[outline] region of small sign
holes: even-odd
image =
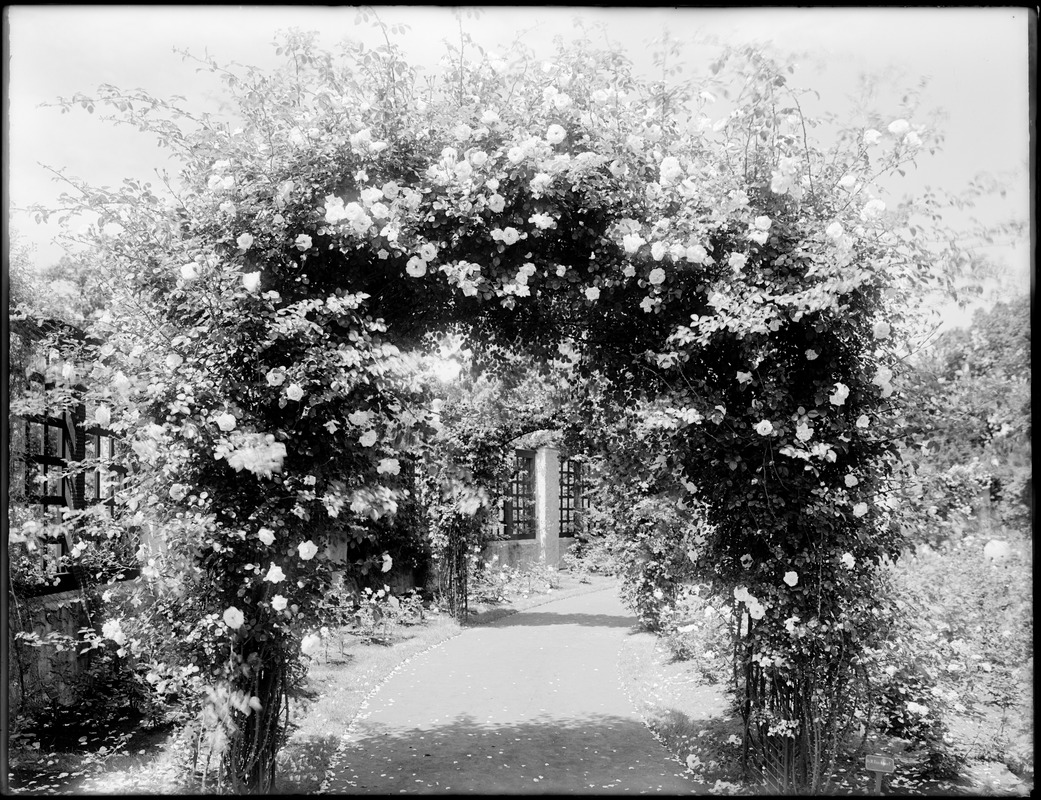
[[[882,773],[891,773],[895,772],[895,765],[894,761],[891,757],[879,755],[867,755],[865,758],[865,768],[870,771]]]

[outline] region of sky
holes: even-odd
[[[728,44],[765,43],[800,55],[797,79],[837,106],[854,91],[859,73],[896,67],[913,83],[920,75],[932,78],[922,104],[946,111],[944,152],[923,160],[905,184],[888,187],[898,197],[917,194],[927,185],[957,192],[979,171],[1003,176],[1008,194],[981,207],[980,218],[996,221],[1014,216],[1030,220],[1028,109],[1028,26],[1034,23],[1028,10],[1019,8],[732,8],[728,9],[604,7],[485,6],[462,18],[468,33],[486,48],[503,51],[518,35],[539,54],[550,55],[554,35],[573,36],[575,18],[603,23],[606,36],[626,51],[639,72],[652,70],[648,43],[664,31],[685,43],[688,63],[703,68],[715,51],[706,36]],[[5,141],[5,197],[13,230],[36,246],[38,263],[54,263],[62,252],[50,242],[56,230],[37,225],[17,210],[34,203],[55,204],[60,188],[43,164],[99,185],[117,186],[125,176],[155,181],[155,169],[177,170],[149,136],[101,122],[84,112],[65,113],[39,105],[108,83],[124,88],[143,88],[158,96],[182,95],[191,107],[215,108],[219,90],[213,79],[174,51],[174,47],[258,66],[275,64],[274,33],[289,28],[320,31],[320,44],[331,47],[347,36],[377,46],[380,34],[368,25],[355,25],[355,7],[292,6],[15,6],[6,6],[8,120]],[[386,24],[406,23],[411,29],[397,39],[414,63],[432,68],[444,51],[444,41],[458,36],[458,21],[448,6],[377,6]],[[1029,289],[1032,263],[1031,242],[993,252],[1018,287]],[[899,105],[898,84],[884,85],[880,104]]]

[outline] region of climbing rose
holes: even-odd
[[[563,141],[566,137],[566,132],[563,127],[557,124],[551,124],[547,130],[545,139],[551,144],[557,144]]]
[[[840,382],[835,383],[835,391],[829,398],[832,405],[840,406],[844,404],[849,394],[849,390],[847,386]]]
[[[360,444],[365,447],[371,447],[377,441],[377,435],[375,431],[369,430],[364,433],[359,439]]]
[[[297,402],[302,399],[304,393],[302,387],[295,383],[287,387],[285,391],[287,398],[292,401]]]
[[[660,172],[659,181],[663,186],[674,183],[682,177],[683,171],[677,158],[669,156],[663,159],[660,165]]]
[[[860,215],[862,220],[866,221],[877,218],[885,209],[885,203],[877,199],[872,199],[867,202],[862,209]]]
[[[870,423],[869,419],[866,414],[861,414],[858,418],[855,423],[857,428],[866,429]]]
[[[666,247],[664,243],[660,242],[654,242],[651,248],[652,258],[656,261],[661,261],[666,252]]]
[[[113,641],[119,645],[123,645],[126,639],[125,635],[121,628],[119,620],[110,620],[103,624],[102,633],[104,637]]]
[[[307,251],[313,246],[312,238],[306,234],[299,234],[294,241],[295,246],[301,251]]]
[[[528,221],[536,226],[539,230],[545,230],[553,228],[556,226],[556,222],[550,215],[543,213],[538,213],[531,216]]]
[[[600,296],[600,289],[597,287],[590,287],[585,290],[585,294],[586,298],[590,301],[596,301]]]
[[[406,272],[412,277],[418,278],[424,276],[427,271],[427,263],[418,256],[412,256],[408,261],[406,265]]]
[[[743,384],[751,380],[752,374],[749,372],[738,371],[736,374],[737,379],[739,383]]]
[[[519,233],[514,227],[508,227],[502,230],[502,241],[507,245],[515,244],[519,239]]]
[[[661,268],[655,268],[650,273],[648,279],[651,284],[656,286],[662,284],[665,279],[665,271]]]
[[[747,262],[747,258],[744,254],[738,253],[731,253],[728,260],[728,264],[733,270],[738,271],[742,270],[745,266]]]
[[[793,587],[798,583],[798,574],[794,571],[789,571],[784,575],[783,580],[788,586]]]
[[[811,349],[807,349],[805,352],[806,359],[811,361],[815,360],[819,355],[816,350]]]
[[[843,565],[848,569],[852,569],[855,564],[855,560],[851,553],[847,552],[842,555],[840,560]]]
[[[226,412],[216,417],[216,423],[220,430],[227,432],[231,431],[236,427],[237,421],[235,417],[231,414]]]
[[[362,410],[357,410],[348,415],[348,420],[352,425],[361,426],[366,424],[369,420],[371,416],[370,412]]]
[[[910,124],[905,119],[899,119],[892,122],[888,127],[888,131],[895,136],[904,136],[910,129]]]
[[[300,558],[305,561],[311,560],[316,554],[318,550],[317,546],[310,540],[302,543],[298,546],[298,553]]]
[[[265,581],[276,583],[283,581],[285,579],[285,575],[282,569],[278,566],[272,563],[267,573],[264,578]]]
[[[866,503],[862,502],[857,504],[853,508],[853,515],[858,518],[862,517],[866,515],[868,511],[868,507]]]
[[[244,252],[248,250],[254,243],[254,237],[248,233],[243,233],[236,239],[237,247]]]
[[[321,642],[320,636],[314,633],[309,633],[301,640],[301,652],[305,655],[309,656],[316,652]]]
[[[627,254],[632,254],[638,251],[640,247],[647,241],[637,234],[628,234],[623,237],[622,243]]]
[[[273,531],[267,528],[261,528],[257,535],[259,540],[266,545],[271,545],[275,538]]]
[[[398,475],[400,472],[400,464],[397,458],[385,458],[380,461],[377,469],[377,473],[382,474],[387,474]]]
[[[838,222],[833,222],[826,228],[825,232],[828,237],[834,240],[840,239],[844,232],[842,225]]]
[[[244,622],[244,616],[242,611],[232,605],[223,614],[223,619],[227,626],[233,630],[236,630],[242,626]]]
[[[864,132],[863,140],[866,145],[873,145],[878,143],[881,139],[881,133],[874,129],[869,129]]]
[[[180,273],[183,279],[190,280],[197,278],[197,271],[195,263],[185,263],[180,269]]]
[[[887,338],[891,332],[891,326],[885,322],[880,322],[875,324],[872,331],[874,338],[879,340]]]
[[[773,428],[771,422],[768,420],[763,420],[755,426],[755,431],[762,436],[767,436],[773,432]]]
[[[107,406],[101,405],[95,410],[94,417],[95,421],[100,427],[105,428],[109,427],[111,420],[111,412]]]
[[[244,288],[249,292],[254,292],[259,288],[260,280],[260,271],[255,271],[253,272],[242,274],[242,283]]]
[[[505,198],[498,194],[493,194],[488,198],[487,203],[489,209],[495,213],[500,213],[504,210],[505,204]]]
[[[286,369],[279,367],[273,368],[267,372],[265,378],[269,386],[278,386],[285,382],[286,375]]]
[[[274,596],[271,600],[271,605],[274,610],[279,611],[284,610],[287,606],[287,599],[283,596],[279,594]]]
[[[772,222],[770,217],[763,215],[765,216],[757,216],[754,221],[754,226],[761,231],[767,231],[770,229]]]
[[[844,478],[844,482],[846,487],[851,488],[858,485],[859,481],[855,475],[851,474],[847,474]]]
[[[382,562],[381,571],[385,573],[389,571],[392,567],[393,563],[392,557],[388,554],[384,553],[382,558]]]
[[[802,422],[797,426],[796,433],[797,440],[805,442],[812,438],[814,430],[811,426],[804,422]]]

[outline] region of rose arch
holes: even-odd
[[[108,105],[182,154],[185,170],[165,198],[130,182],[118,192],[82,188],[81,204],[101,213],[91,250],[110,281],[114,307],[91,326],[96,346],[76,353],[100,410],[129,445],[135,476],[120,493],[125,523],[151,529],[141,614],[121,620],[132,654],[155,670],[193,664],[208,687],[212,745],[231,789],[268,789],[285,731],[285,707],[322,620],[322,600],[345,542],[350,570],[382,569],[385,541],[410,496],[403,465],[426,452],[442,423],[431,385],[420,378],[428,334],[456,330],[489,366],[500,351],[568,365],[572,436],[631,475],[638,494],[668,496],[690,521],[681,540],[667,543],[695,577],[742,611],[735,651],[750,747],[789,761],[795,786],[822,789],[836,742],[857,713],[856,676],[882,631],[871,609],[880,587],[875,567],[900,546],[884,505],[890,451],[880,431],[890,400],[897,301],[912,288],[921,253],[896,247],[868,178],[913,157],[906,130],[851,126],[828,153],[813,142],[785,69],[748,48],[717,63],[717,91],[735,81],[732,111],[714,130],[699,123],[703,103],[633,79],[624,60],[579,44],[543,68],[502,72],[489,62],[450,62],[440,83],[425,89],[393,47],[323,54],[306,35],[292,34],[282,44],[288,67],[274,73],[209,66],[224,79],[240,118],[233,126],[136,94],[104,87],[99,98],[74,97],[67,105]],[[442,485],[463,516],[476,514],[488,501],[460,472]]]

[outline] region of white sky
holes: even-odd
[[[891,187],[898,197],[917,192],[926,184],[958,192],[977,172],[1011,173],[1007,200],[990,204],[981,212],[993,220],[1014,215],[1029,219],[1027,37],[1030,11],[1016,8],[836,9],[676,9],[488,6],[463,23],[472,37],[488,49],[502,49],[523,32],[526,45],[549,53],[554,35],[572,36],[574,17],[605,23],[609,38],[622,46],[640,70],[651,70],[648,42],[667,28],[672,38],[691,42],[695,34],[716,36],[725,43],[761,42],[804,55],[794,83],[818,89],[827,101],[839,102],[854,90],[858,73],[896,66],[906,71],[906,84],[925,74],[933,79],[923,106],[947,111],[945,152],[923,159],[904,185]],[[124,177],[154,179],[154,168],[173,167],[151,137],[101,122],[81,111],[67,114],[37,105],[79,92],[92,93],[100,83],[145,89],[157,96],[182,95],[192,104],[214,109],[218,86],[172,51],[175,46],[200,54],[206,49],[219,60],[264,65],[275,59],[271,42],[277,29],[320,30],[322,45],[331,47],[346,36],[377,45],[376,31],[356,24],[353,7],[217,6],[7,6],[8,126],[5,149],[5,186],[10,209],[38,202],[53,205],[60,190],[38,161],[97,184],[118,185]],[[444,50],[443,39],[458,36],[457,24],[448,7],[378,6],[386,23],[406,22],[410,33],[397,38],[416,63],[433,67]],[[15,210],[11,215],[13,228],[37,245],[40,262],[55,261],[61,251],[48,243],[54,229],[42,229]],[[1000,254],[1021,285],[1029,286],[1031,255],[1029,242]],[[711,57],[704,45],[690,45],[688,61],[701,70]]]

